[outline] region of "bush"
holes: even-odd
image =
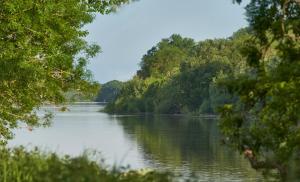
[[[110,170],[106,167],[104,167],[103,163],[92,160],[87,153],[77,157],[63,156],[61,157],[54,153],[42,153],[37,148],[31,151],[27,151],[24,147],[12,148],[14,149],[0,148],[0,155],[1,160],[0,167],[0,181],[5,182],[101,182],[113,182],[117,181],[126,182],[140,182],[155,181],[160,182],[171,181],[171,176],[167,173],[163,173],[152,171],[139,170],[139,171],[130,170],[127,168],[114,168]]]

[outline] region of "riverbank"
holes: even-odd
[[[220,136],[217,125],[217,120],[213,118],[179,116],[165,115],[132,116],[126,115],[108,115],[104,113],[98,112],[104,106],[86,104],[79,105],[68,106],[69,111],[62,112],[54,106],[45,108],[42,108],[53,112],[53,118],[51,126],[47,127],[33,128],[32,132],[25,128],[21,128],[14,131],[15,139],[8,141],[8,146],[12,148],[22,145],[28,150],[33,150],[36,145],[41,151],[52,152],[61,157],[68,154],[72,159],[82,155],[83,151],[97,151],[101,152],[101,157],[106,161],[103,167],[110,166],[130,166],[130,170],[139,171],[142,169],[151,169],[159,172],[164,171],[170,171],[177,176],[182,176],[186,179],[190,179],[195,176],[200,181],[218,180],[227,181],[243,181],[247,180],[258,181],[262,179],[262,176],[251,168],[246,160],[238,153],[232,151],[225,146],[220,144]]]
[[[202,114],[196,113],[189,113],[175,114],[177,113],[171,114],[158,113],[152,112],[139,112],[135,113],[129,112],[111,112],[105,109],[105,107],[101,109],[98,111],[104,113],[108,114],[112,116],[122,117],[127,116],[161,116],[176,117],[180,117],[197,118],[207,118],[216,119],[220,116],[216,113],[209,113],[205,114],[201,113]]]

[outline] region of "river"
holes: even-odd
[[[170,116],[166,115],[160,116],[126,116],[116,115],[112,116],[104,113],[98,112],[103,106],[95,104],[86,104],[68,105],[69,111],[65,112],[60,112],[58,107],[43,107],[43,109],[49,110],[54,113],[53,121],[51,126],[46,128],[35,128],[32,132],[23,127],[14,131],[16,137],[8,143],[10,147],[21,145],[31,148],[38,145],[42,150],[56,152],[60,154],[67,154],[73,156],[81,154],[86,150],[95,150],[99,151],[104,159],[106,164],[110,165],[125,166],[129,165],[132,169],[148,168],[171,171],[186,177],[197,176],[200,181],[218,181],[223,182],[228,181],[263,181],[261,174],[252,169],[247,161],[238,153],[231,150],[220,143],[220,136],[217,125],[216,119],[209,117],[198,117],[190,118],[179,116]]]

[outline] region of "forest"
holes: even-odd
[[[25,0],[0,1],[0,159],[0,181],[29,181],[174,181],[172,172],[151,170],[147,171],[132,170],[122,167],[107,168],[90,156],[84,154],[79,156],[61,155],[54,152],[44,152],[37,148],[30,149],[20,146],[11,148],[7,145],[15,136],[15,131],[22,128],[30,132],[41,127],[51,126],[53,116],[51,112],[38,112],[45,106],[59,107],[74,99],[85,100],[94,96],[101,86],[103,90],[96,99],[101,102],[109,102],[103,111],[113,115],[90,111],[86,108],[89,112],[85,113],[78,109],[76,114],[59,115],[61,118],[73,115],[72,127],[67,127],[66,132],[75,128],[77,119],[81,117],[84,122],[88,122],[89,113],[99,125],[99,118],[111,119],[111,125],[122,126],[121,134],[128,133],[127,139],[133,139],[140,146],[144,146],[145,155],[158,156],[157,161],[164,161],[170,151],[177,160],[167,162],[179,166],[177,162],[184,158],[191,163],[201,163],[204,159],[198,156],[202,154],[208,156],[214,152],[208,142],[206,151],[200,150],[200,145],[187,152],[184,147],[193,146],[195,129],[205,135],[203,139],[207,142],[216,135],[221,137],[220,143],[214,142],[215,147],[221,143],[232,148],[245,158],[252,168],[262,173],[265,178],[269,176],[278,181],[291,181],[291,173],[297,174],[295,166],[299,166],[300,138],[300,0],[257,0],[243,1],[246,5],[244,13],[249,26],[236,31],[231,37],[198,41],[175,34],[162,40],[147,51],[141,60],[139,69],[130,81],[123,82],[113,81],[100,86],[94,79],[86,64],[101,51],[100,46],[89,42],[85,39],[89,32],[84,29],[86,25],[93,22],[97,14],[107,14],[116,12],[121,7],[133,2],[134,0],[65,0],[58,1]],[[218,121],[217,128],[204,130],[213,125],[196,122],[193,119],[203,115],[216,117]],[[174,116],[179,115],[195,117],[186,122],[181,122],[177,119],[170,118],[163,121],[154,114]],[[137,114],[147,117],[144,124],[133,118],[120,117]],[[77,125],[79,133],[90,125]],[[226,153],[221,150],[215,154],[222,157]],[[114,135],[107,139],[111,142],[118,135]],[[240,4],[243,0],[235,0],[232,2]],[[183,135],[179,131],[187,131],[188,135]],[[225,159],[221,165],[229,163]],[[97,142],[102,138],[93,138]],[[181,138],[175,141],[174,136]],[[61,141],[66,136],[62,134]],[[116,115],[120,116],[118,121]]]
[[[246,63],[246,59],[242,54],[242,49],[245,41],[249,40],[253,35],[250,28],[245,28],[237,31],[230,38],[208,40],[197,42],[189,38],[185,38],[176,34],[168,38],[161,41],[144,55],[140,64],[140,69],[133,78],[125,83],[114,101],[109,103],[105,110],[109,113],[136,113],[179,114],[190,114],[194,115],[205,114],[216,114],[219,108],[225,104],[232,103],[238,103],[237,96],[230,94],[226,88],[221,84],[222,80],[236,78],[240,74],[245,73],[249,67]]]
[[[132,79],[125,83],[115,100],[106,107],[107,113],[150,113],[173,114],[210,114],[217,113],[219,117],[219,126],[224,136],[223,142],[236,149],[246,157],[254,169],[263,171],[264,174],[268,174],[272,171],[277,171],[281,180],[286,180],[291,162],[296,160],[300,148],[299,144],[300,130],[299,126],[300,100],[299,90],[300,86],[300,28],[300,10],[299,1],[259,1],[253,0],[246,7],[246,15],[250,27],[239,30],[230,37],[226,39],[207,40],[198,42],[188,38],[184,38],[179,35],[172,35],[169,39],[164,39],[151,49],[144,55],[140,64],[140,69]]]

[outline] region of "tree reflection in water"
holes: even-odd
[[[239,154],[220,144],[220,136],[217,125],[216,119],[212,118],[202,118],[194,117],[190,118],[177,116],[150,116],[123,116],[117,117],[118,121],[130,139],[137,142],[146,160],[151,166],[176,172],[186,176],[197,175],[200,179],[229,180],[245,180],[256,181],[263,178],[262,176],[251,168],[246,160]]]

